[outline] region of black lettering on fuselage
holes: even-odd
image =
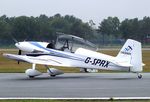
[[[94,59],[92,65],[96,65],[96,63],[98,59]]]
[[[106,61],[106,64],[102,67],[106,67],[107,68],[110,62]]]
[[[102,66],[103,67],[106,61],[104,60],[103,59],[99,65],[100,66]]]
[[[101,66],[102,67],[106,67],[107,68],[110,62],[108,61],[103,60],[99,59],[95,59],[97,58],[93,59],[91,57],[87,57],[84,62],[88,64]]]
[[[98,59],[95,64],[96,65],[101,63],[101,61],[102,60]]]
[[[87,57],[85,61],[85,63],[90,63],[88,62],[92,59],[89,57]]]

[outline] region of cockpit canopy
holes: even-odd
[[[96,51],[95,50],[97,49],[96,45],[95,45],[87,40],[84,39],[73,35],[61,34],[63,35],[60,35],[58,36],[55,44],[55,48],[63,51],[74,52],[75,52],[77,48],[84,48],[92,50]]]

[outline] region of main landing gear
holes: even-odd
[[[32,68],[26,70],[25,72],[28,77],[29,75],[29,78],[35,78],[33,77],[38,76],[42,74],[40,71],[36,70],[36,66],[35,68],[36,64],[32,64]]]
[[[47,69],[47,71],[51,77],[55,77],[57,75],[64,74],[62,71],[54,68],[49,68],[46,64],[45,66]]]

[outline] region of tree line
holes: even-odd
[[[149,43],[150,37],[150,17],[144,17],[143,19],[139,20],[138,18],[130,19],[126,19],[121,22],[119,20],[117,17],[108,17],[108,18],[103,20],[98,27],[98,32],[100,32],[103,36],[106,35],[110,36],[112,35],[116,38],[126,39],[130,39],[129,38],[137,40],[143,43]]]
[[[14,38],[18,40],[18,41],[29,40],[46,41],[50,41],[56,39],[56,32],[61,32],[74,35],[90,40],[94,41],[97,43],[102,43],[99,41],[105,41],[109,39],[122,39],[127,40],[125,39],[131,38],[140,41],[144,43],[147,43],[147,39],[149,38],[150,34],[150,17],[144,17],[143,19],[139,20],[138,18],[130,19],[126,19],[122,21],[121,21],[116,17],[109,17],[100,22],[98,28],[94,28],[94,23],[90,21],[88,22],[84,22],[80,19],[70,15],[61,16],[60,14],[56,14],[56,15],[49,17],[45,15],[41,15],[37,17],[29,17],[25,16],[13,17],[8,17],[4,15],[0,17],[0,45],[3,45],[12,44],[13,42],[12,38]]]

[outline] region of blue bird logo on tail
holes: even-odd
[[[121,52],[121,53],[129,55],[131,55],[131,51],[133,50],[131,46],[128,45],[124,50],[124,51]]]

